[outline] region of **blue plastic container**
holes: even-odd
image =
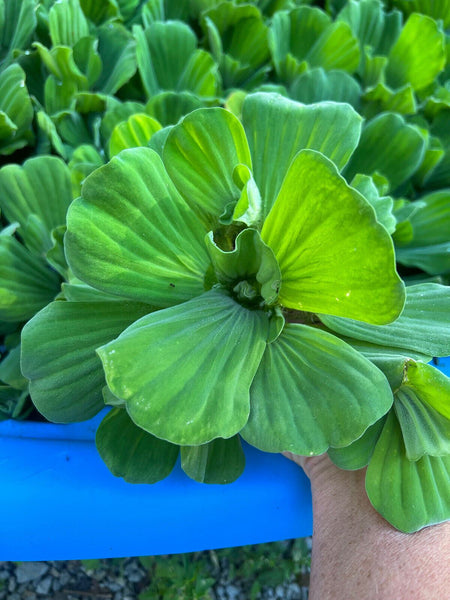
[[[111,475],[97,453],[94,441],[96,427],[101,419],[101,415],[87,422],[70,425],[10,421],[0,422],[0,474],[1,482],[0,505],[0,560],[53,560],[148,555],[185,552],[279,540],[310,535],[312,531],[311,500],[309,482],[300,468],[281,456],[262,453],[249,446],[244,447],[247,461],[245,472],[235,483],[223,486],[196,483],[187,477],[178,465],[168,479],[153,485],[139,485],[129,484]]]
[[[199,484],[189,479],[178,466],[166,480],[154,485],[132,485],[112,476],[98,455],[94,444],[95,430],[103,415],[99,415],[88,422],[70,425],[10,421],[0,422],[0,474],[1,482],[0,505],[0,560],[53,560],[166,554],[265,542],[310,535],[312,531],[312,512],[309,482],[300,468],[281,456],[262,453],[249,446],[245,447],[247,463],[244,474],[233,484],[223,486]],[[450,361],[441,358],[439,367],[449,375]]]

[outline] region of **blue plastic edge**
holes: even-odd
[[[235,483],[223,486],[200,484],[188,479],[178,464],[168,479],[153,485],[134,485],[112,476],[97,453],[94,442],[95,432],[104,412],[83,423],[64,425],[31,422],[5,421],[0,423],[0,473],[2,484],[0,507],[2,522],[0,529],[0,560],[54,560],[166,554],[259,543],[312,535],[312,508],[309,482],[301,469],[280,455],[266,454],[245,444],[246,466],[244,473]],[[449,375],[450,358],[440,359],[437,367]]]

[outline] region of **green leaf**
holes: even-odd
[[[412,86],[408,84],[401,88],[395,91],[388,87],[380,81],[376,86],[369,89],[363,96],[364,109],[363,110],[365,116],[369,118],[377,115],[382,112],[395,112],[404,115],[411,115],[416,113],[417,107],[414,92]]]
[[[206,231],[179,195],[168,176],[158,155],[148,148],[135,148],[123,152],[88,176],[82,188],[82,197],[72,203],[67,216],[66,253],[68,262],[75,275],[92,286],[106,292],[163,307],[182,302],[204,291],[203,279],[210,262],[203,241]]]
[[[98,50],[103,66],[102,72],[95,85],[96,89],[106,94],[115,94],[124,84],[128,82],[135,73],[137,68],[136,57],[136,45],[132,36],[124,27],[117,23],[111,23],[98,28]]]
[[[389,415],[368,467],[366,478],[366,488],[369,499],[377,511],[396,528],[404,532],[410,533],[430,525],[450,519],[450,498],[448,492],[448,483],[450,476],[450,456],[440,457],[424,456],[416,461],[410,461],[406,456],[401,430],[393,410]]]
[[[402,245],[397,251],[398,261],[403,264],[417,266],[431,274],[450,272],[450,244],[448,232],[450,219],[450,188],[430,194],[420,199],[421,205],[409,218],[413,235],[412,240],[406,245]]]
[[[349,337],[395,348],[410,349],[432,356],[446,356],[450,354],[450,347],[449,343],[450,335],[450,291],[448,287],[433,283],[425,283],[406,287],[406,300],[403,312],[394,323],[382,326],[372,325],[352,320],[320,315],[321,321],[332,330]]]
[[[305,106],[276,94],[257,93],[246,96],[243,106],[243,121],[252,157],[254,178],[260,191],[263,203],[263,214],[267,216],[279,191],[291,163],[298,151],[307,148],[319,151],[332,160],[340,170],[344,167],[358,143],[361,125],[361,117],[348,105],[328,102],[310,106]]]
[[[52,75],[49,75],[45,81],[44,92],[44,103],[46,112],[50,115],[54,115],[62,110],[71,109],[74,103],[74,97],[78,90],[77,82],[67,79],[62,82]]]
[[[137,147],[146,146],[153,134],[157,131],[161,129],[161,124],[153,118],[144,113],[138,113],[128,118],[127,121],[123,121],[116,126],[113,131],[109,143],[109,153],[110,157],[114,156],[124,149]]]
[[[16,389],[23,390],[27,390],[28,386],[28,382],[21,373],[20,366],[20,344],[10,350],[6,357],[2,358],[0,365],[0,381],[1,381]]]
[[[102,392],[105,381],[101,363],[94,351],[101,345],[113,339],[131,323],[152,310],[149,305],[121,302],[94,302],[90,303],[57,301],[49,304],[26,324],[22,332],[22,372],[30,381],[30,394],[38,410],[49,420],[64,423],[87,420],[104,407]]]
[[[166,91],[154,95],[147,103],[145,109],[147,113],[158,121],[164,126],[176,124],[181,118],[196,109],[204,106],[204,101],[197,96],[187,91],[176,92],[170,91]]]
[[[430,365],[417,362],[413,362],[409,361],[406,366],[401,390],[408,388],[411,389],[417,394],[421,401],[425,402],[436,411],[442,415],[448,420],[450,420],[450,380],[445,374]]]
[[[104,160],[103,158],[95,147],[91,145],[79,145],[74,151],[68,164],[71,173],[72,189],[72,194],[74,198],[78,197],[80,194],[82,184],[86,177],[97,168],[104,164]]]
[[[175,0],[147,0],[142,8],[142,21],[146,27],[156,21],[162,21],[177,20],[184,21],[188,20],[192,2],[179,2]],[[123,2],[123,0],[118,1]]]
[[[377,368],[350,346],[329,333],[302,324],[288,324],[277,340],[268,345],[251,388],[251,409],[249,421],[240,433],[244,439],[262,450],[272,452],[288,451],[304,455],[317,455],[323,453],[331,446],[339,447],[347,445],[361,436],[368,427],[388,411],[393,401],[392,393],[386,378]]]
[[[345,170],[345,177],[350,180],[358,173],[371,175],[377,172],[386,177],[390,183],[390,189],[394,190],[414,173],[422,161],[426,145],[424,136],[414,127],[407,124],[401,116],[393,113],[384,113],[369,121],[363,129],[360,142]]]
[[[52,247],[46,252],[45,257],[47,261],[53,269],[60,274],[63,279],[68,279],[68,266],[65,258],[64,249],[64,237],[66,230],[66,225],[60,225],[52,230],[51,237]]]
[[[396,230],[396,219],[393,213],[393,201],[391,197],[387,196],[381,196],[372,178],[368,176],[357,174],[351,182],[351,186],[361,193],[364,197],[373,207],[376,213],[377,221],[384,225],[387,231],[391,234]]]
[[[402,386],[396,393],[395,410],[402,432],[406,456],[410,460],[419,460],[423,455],[438,456],[450,455],[450,419],[446,418],[421,399],[414,388],[409,386]],[[450,406],[450,385],[448,381],[445,391],[447,398],[447,405]]]
[[[265,348],[268,329],[268,318],[261,311],[249,311],[220,291],[214,289],[181,305],[158,311],[139,320],[114,341],[98,349],[98,353],[103,363],[108,386],[115,396],[126,401],[127,411],[136,424],[157,437],[182,445],[199,445],[220,437],[228,438],[240,431],[247,421],[249,413],[249,389]]]
[[[34,42],[33,45],[36,48],[43,63],[49,72],[62,82],[68,81],[76,86],[80,90],[88,90],[88,81],[86,77],[80,70],[75,62],[73,54],[73,49],[66,46],[55,46],[50,50],[39,42]]]
[[[108,142],[114,128],[119,123],[127,119],[134,114],[138,113],[145,112],[145,106],[141,103],[129,101],[123,103],[115,102],[115,99],[110,99],[107,109],[102,119],[100,127],[100,132],[104,145]]]
[[[239,164],[244,164],[251,168],[251,159],[244,130],[238,119],[231,113],[221,108],[196,109],[170,130],[163,152],[163,159],[168,173],[180,193],[190,206],[210,228],[222,214],[228,204],[239,199],[240,193],[239,187],[233,182],[233,170]]]
[[[86,76],[90,88],[98,79],[102,71],[102,61],[98,52],[98,41],[96,37],[92,36],[87,36],[80,38],[73,48],[73,55],[75,62],[82,73]]]
[[[8,60],[12,58],[13,51],[27,48],[33,35],[36,25],[36,4],[35,0],[3,0],[0,4],[0,59],[7,64]]]
[[[169,90],[180,91],[187,90],[202,96],[216,96],[218,84],[217,73],[217,67],[212,57],[203,50],[197,50],[197,39],[194,33],[187,24],[177,21],[168,22],[154,22],[144,30],[139,26],[134,26],[133,31],[137,45],[137,61],[139,70],[144,88],[149,98],[163,90]]]
[[[233,482],[241,475],[245,467],[245,457],[241,444],[239,436],[236,435],[228,439],[218,438],[206,444],[199,446],[185,446],[181,447],[181,465],[185,473],[194,480],[201,483],[216,484],[224,484]]]
[[[357,81],[350,75],[343,71],[337,70],[325,71],[322,67],[317,67],[309,70],[298,76],[293,82],[290,89],[290,96],[292,99],[305,104],[310,104],[327,100],[337,102],[345,102],[351,104],[356,110],[360,104],[361,89]]]
[[[19,233],[27,246],[30,240],[27,234],[27,224],[30,214],[36,215],[41,221],[44,226],[44,232],[45,238],[42,242],[46,252],[51,246],[51,233],[52,229],[65,223],[67,209],[72,199],[69,169],[62,160],[56,157],[44,156],[38,156],[25,161],[22,166],[15,164],[8,164],[0,170],[0,206],[5,215],[10,222],[17,221],[20,225]]]
[[[169,475],[175,465],[179,452],[178,446],[156,438],[135,425],[125,411],[120,408],[113,408],[104,418],[97,429],[96,438],[96,446],[101,457],[113,474],[118,477],[123,477],[128,483],[154,483],[163,479]]]
[[[282,305],[296,310],[329,314],[361,319],[367,322],[382,324],[391,322],[400,314],[404,303],[404,286],[396,272],[392,242],[384,227],[377,223],[373,209],[356,190],[348,186],[332,162],[319,153],[311,150],[303,150],[296,156],[285,178],[276,201],[263,226],[261,237],[274,252],[280,267],[282,280],[279,298]]]
[[[99,25],[105,21],[119,16],[119,8],[118,4],[122,4],[122,0],[116,1],[118,0],[102,0],[100,3],[99,0],[80,0],[80,4],[86,17],[97,25]]]
[[[427,16],[414,13],[408,19],[399,37],[389,53],[385,75],[387,84],[397,89],[410,82],[414,90],[422,90],[432,83],[445,65],[446,58],[445,51],[445,39],[444,34],[433,19]]]
[[[281,273],[274,255],[272,251],[262,240],[259,233],[254,229],[245,229],[235,238],[235,248],[231,251],[224,251],[215,244],[212,232],[206,236],[206,245],[212,261],[218,280],[229,288],[243,281],[247,282],[250,290],[255,293],[257,300],[262,296],[267,304],[272,304],[276,302],[281,279]],[[254,300],[252,295],[248,300]]]
[[[357,470],[366,466],[369,462],[384,425],[386,419],[383,417],[369,427],[362,436],[346,447],[338,448],[329,448],[328,455],[330,458],[339,468],[347,470]]]
[[[44,136],[45,138],[54,149],[62,158],[67,159],[69,154],[68,149],[64,144],[56,128],[55,124],[50,117],[43,111],[38,111],[36,115],[40,134]]]
[[[49,31],[53,46],[59,45],[72,47],[82,38],[89,35],[89,26],[87,21],[80,6],[79,0],[59,0],[54,3],[49,12]]]
[[[31,124],[33,117],[33,110],[28,92],[25,83],[25,73],[18,64],[13,64],[0,73],[0,154],[10,154],[16,150],[25,146],[33,140],[33,134],[31,130]]]
[[[0,320],[11,322],[20,321],[26,321],[55,297],[59,290],[59,278],[42,259],[31,253],[17,240],[13,237],[12,233],[5,230],[0,233]]]
[[[427,0],[394,0],[394,5],[401,9],[404,14],[408,15],[414,12],[421,13],[433,17],[435,21],[442,19],[445,28],[448,29],[450,25],[450,0],[441,0],[438,2]]]

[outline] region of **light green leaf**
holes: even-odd
[[[72,47],[82,38],[89,35],[89,26],[87,21],[80,6],[79,0],[59,0],[52,5],[49,14],[49,31],[53,46],[59,45]]]
[[[193,479],[201,483],[216,484],[224,484],[233,482],[241,475],[245,467],[245,457],[241,444],[239,436],[236,435],[228,439],[218,438],[206,444],[199,446],[185,446],[181,447],[181,465],[185,473]]]
[[[0,154],[10,154],[16,150],[25,146],[33,140],[33,134],[31,130],[31,124],[33,117],[33,110],[27,88],[25,84],[25,73],[18,64],[13,64],[0,73]]]
[[[18,222],[21,226],[19,233],[27,245],[29,241],[26,227],[30,214],[36,215],[43,223],[46,236],[43,242],[46,252],[52,245],[50,235],[53,228],[65,223],[66,211],[72,199],[70,177],[70,171],[63,161],[57,157],[39,156],[25,161],[22,166],[15,164],[7,165],[0,170],[0,206],[5,215],[10,222]]]
[[[299,311],[320,312],[352,318],[358,317],[368,322],[381,324],[393,321],[401,312],[404,302],[404,286],[396,272],[392,241],[384,228],[376,222],[374,210],[357,191],[348,186],[332,162],[319,153],[311,150],[304,150],[299,153],[293,161],[272,209],[264,223],[261,235],[262,239],[274,252],[280,267],[282,280],[279,297],[282,305]]]
[[[117,102],[110,98],[110,101],[107,107],[107,109],[102,119],[100,127],[100,132],[104,145],[108,142],[114,128],[119,123],[127,119],[134,114],[139,113],[146,112],[143,104],[137,102],[129,101],[122,103]]]
[[[369,427],[362,436],[346,447],[338,448],[329,448],[328,455],[334,464],[336,464],[339,468],[347,470],[358,470],[368,465],[384,425],[386,418],[382,418]]]
[[[409,361],[406,366],[401,389],[405,391],[408,389],[413,391],[420,399],[446,418],[450,421],[450,380],[445,374],[430,365],[417,362]]]
[[[197,109],[188,115],[170,131],[164,147],[163,158],[167,171],[180,193],[192,208],[210,228],[223,213],[227,205],[239,199],[240,193],[239,187],[233,182],[233,171],[237,164],[244,164],[251,168],[251,159],[244,130],[238,119],[231,113],[221,108]]]
[[[394,0],[393,4],[402,10],[404,14],[408,15],[414,12],[421,13],[433,17],[435,21],[442,19],[445,28],[448,29],[450,25],[450,0],[440,0],[438,3],[433,0]]]
[[[52,245],[50,249],[46,252],[45,257],[47,261],[53,269],[60,274],[63,279],[68,280],[68,266],[65,258],[64,249],[64,237],[66,230],[66,225],[61,225],[51,230],[51,239]]]
[[[427,16],[414,13],[408,19],[399,37],[389,53],[385,75],[387,84],[398,89],[409,82],[416,91],[421,90],[431,84],[444,67],[446,59],[445,50],[445,39],[444,34],[433,19]]]
[[[26,321],[55,297],[59,290],[59,278],[42,259],[31,253],[10,233],[5,230],[0,233],[0,320],[11,322],[20,321]]]
[[[361,193],[364,197],[374,208],[378,222],[384,225],[387,231],[391,234],[395,231],[397,222],[395,217],[393,214],[393,201],[391,197],[387,196],[381,196],[372,178],[368,176],[357,174],[351,182],[351,186]]]
[[[51,117],[42,110],[36,114],[40,137],[44,138],[51,148],[52,146],[54,149],[62,158],[67,159],[69,154],[69,150],[62,140]],[[48,152],[47,147],[44,152]]]
[[[181,305],[158,311],[139,320],[114,341],[98,349],[98,353],[103,362],[108,386],[115,396],[126,401],[127,411],[136,424],[157,437],[182,445],[204,444],[218,437],[228,438],[240,431],[247,421],[249,413],[249,389],[265,348],[268,329],[268,317],[260,311],[249,311],[220,291],[214,289]]]
[[[46,112],[50,115],[54,115],[63,110],[70,110],[75,102],[74,97],[78,90],[77,82],[67,79],[62,82],[53,75],[49,75],[45,81],[44,90],[44,103]]]
[[[393,113],[384,113],[369,121],[363,129],[360,142],[345,170],[345,177],[350,180],[358,173],[370,175],[378,172],[389,180],[391,191],[395,189],[412,175],[421,163],[425,150],[425,138],[415,127],[408,125],[401,116]]]
[[[72,194],[74,198],[78,197],[80,195],[81,185],[87,176],[97,168],[104,164],[104,160],[95,147],[91,145],[79,145],[74,151],[68,165],[71,172],[72,190]]]
[[[181,302],[204,292],[203,278],[210,262],[203,241],[206,231],[179,195],[167,174],[160,158],[154,151],[146,148],[127,149],[87,177],[82,189],[82,197],[72,203],[67,216],[66,253],[68,262],[75,275],[90,285],[106,292],[163,307]]]
[[[147,113],[158,121],[164,126],[176,124],[181,118],[196,109],[206,105],[202,99],[188,91],[175,92],[171,91],[166,91],[154,95],[147,103],[145,109]]]
[[[397,90],[393,90],[389,88],[383,83],[379,82],[376,86],[369,89],[363,96],[364,107],[363,111],[366,118],[370,118],[382,112],[395,112],[404,115],[411,115],[416,113],[417,107],[414,92],[410,83]]]
[[[290,89],[290,97],[294,100],[307,104],[310,104],[323,101],[347,102],[357,109],[360,104],[361,89],[357,81],[350,75],[344,71],[338,70],[325,71],[322,67],[317,67],[309,70],[298,76],[293,82]]]
[[[241,282],[246,282],[248,295],[244,298],[250,303],[255,302],[261,302],[261,295],[267,304],[272,304],[276,302],[281,280],[281,273],[275,257],[272,251],[262,240],[259,233],[254,229],[245,229],[235,238],[235,248],[231,251],[223,251],[214,241],[212,232],[206,236],[206,244],[218,280],[229,288],[237,285]],[[243,292],[243,288],[235,293]]]
[[[81,421],[91,418],[104,407],[102,392],[105,381],[101,363],[95,352],[95,349],[113,339],[131,323],[153,309],[149,305],[121,302],[96,302],[90,303],[57,301],[49,304],[26,324],[22,332],[22,372],[30,381],[30,392],[34,403],[39,411],[49,420],[63,423]]]
[[[154,483],[163,479],[169,475],[175,465],[179,452],[178,446],[156,438],[135,425],[127,414],[125,410],[120,408],[113,408],[104,418],[97,429],[96,438],[96,446],[101,457],[113,474],[118,477],[123,477],[128,483]]]
[[[430,283],[407,286],[406,291],[406,302],[403,312],[396,321],[388,325],[378,326],[350,320],[320,315],[321,321],[332,330],[349,337],[395,348],[412,349],[431,356],[446,356],[450,354],[450,289],[446,286]]]
[[[310,148],[321,152],[335,163],[340,170],[344,167],[358,143],[361,125],[361,117],[348,105],[329,102],[309,106],[305,106],[276,94],[257,93],[246,96],[243,106],[243,121],[252,157],[254,177],[260,191],[263,203],[263,215],[268,214],[279,191],[292,160],[299,150]]]
[[[377,511],[396,528],[407,533],[417,531],[423,527],[444,521],[450,518],[450,496],[448,492],[448,484],[450,477],[450,456],[440,457],[424,456],[416,461],[410,461],[406,456],[401,430],[393,410],[389,415],[368,467],[366,478],[366,488],[369,499]]]
[[[73,54],[73,49],[66,46],[55,46],[50,50],[39,42],[34,42],[33,45],[36,48],[43,63],[49,72],[60,81],[64,82],[68,81],[76,85],[79,90],[87,90],[89,85],[86,76],[80,70],[75,62]]]
[[[0,365],[0,381],[18,390],[28,390],[28,382],[21,373],[20,366],[20,344],[9,351],[6,357],[2,358]]]
[[[98,50],[103,66],[102,72],[95,85],[96,89],[106,94],[115,94],[124,84],[128,82],[135,73],[137,68],[136,57],[136,45],[132,36],[124,27],[117,23],[102,26],[98,30]]]
[[[288,324],[277,340],[268,345],[251,388],[251,409],[249,421],[240,434],[244,439],[262,450],[272,452],[288,451],[303,455],[317,455],[323,453],[331,446],[338,447],[345,446],[361,436],[368,427],[384,415],[389,409],[393,400],[392,393],[385,377],[377,368],[350,346],[329,333],[302,324]]]
[[[128,118],[127,121],[123,121],[116,126],[113,131],[109,143],[109,153],[110,157],[114,156],[124,149],[137,147],[146,146],[153,134],[157,131],[161,129],[161,124],[153,118],[144,113],[138,113]]]
[[[147,0],[142,8],[142,21],[146,27],[156,21],[163,21],[174,20],[187,21],[191,7],[191,2],[180,2],[177,0]],[[118,1],[123,2],[123,0]]]
[[[98,79],[102,71],[102,61],[98,52],[98,41],[96,37],[92,36],[87,36],[78,40],[73,49],[73,55],[75,62],[82,73],[86,76],[90,88]]]

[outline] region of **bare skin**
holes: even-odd
[[[327,455],[307,458],[285,453],[287,457],[303,467],[311,481],[314,523],[310,591],[309,600],[450,600],[450,522],[434,525],[412,534],[405,534],[396,530],[375,511],[367,498],[364,487],[365,470],[355,471],[343,471],[334,466]]]

